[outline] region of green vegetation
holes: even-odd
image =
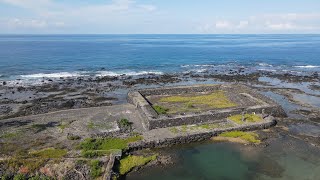
[[[188,128],[188,126],[186,125],[182,125],[181,128],[182,133],[183,132],[187,132]]]
[[[190,126],[185,125],[176,127],[172,127],[169,129],[172,133],[177,134],[179,132],[184,132],[196,130],[200,130],[204,129],[209,130],[217,128],[225,128],[232,127],[233,125],[229,123],[211,123],[213,124],[208,124],[192,125],[188,125]]]
[[[187,104],[186,102],[186,107],[189,108],[195,108],[195,107],[192,102],[188,102]]]
[[[90,163],[90,176],[94,179],[101,176],[102,172],[102,163],[98,160],[92,160]]]
[[[41,176],[38,175],[28,178],[28,180],[54,180],[54,178],[49,177],[45,176]]]
[[[173,127],[169,129],[172,133],[176,134],[180,131],[175,127]]]
[[[77,135],[68,135],[67,138],[69,140],[77,140],[81,139],[81,137]]]
[[[11,179],[9,175],[7,174],[5,174],[1,176],[0,179],[3,180],[10,180]]]
[[[165,97],[160,99],[160,102],[173,103],[183,103],[189,108],[194,107],[194,105],[204,105],[208,106],[212,108],[225,108],[232,107],[236,106],[236,104],[230,101],[227,96],[226,96],[224,91],[216,91],[214,92],[206,95],[188,96],[173,96]]]
[[[132,124],[134,124],[127,119],[124,118],[118,121],[118,125],[122,131],[126,131],[128,132],[132,131]]]
[[[255,133],[251,132],[235,131],[231,131],[229,132],[225,132],[220,134],[219,136],[224,137],[235,138],[239,138],[248,142],[253,143],[260,143],[260,140],[256,139],[258,138],[258,135]]]
[[[235,115],[228,117],[228,119],[240,125],[246,123],[251,123],[258,122],[262,121],[262,117],[258,115],[254,114],[244,114],[244,117],[245,121],[242,121],[242,115],[240,114],[236,115]]]
[[[127,119],[124,118],[119,121],[119,125],[123,127],[128,127],[132,125],[132,123]]]
[[[26,180],[26,179],[25,175],[21,174],[18,174],[14,176],[13,180]]]
[[[8,139],[17,137],[21,134],[17,132],[13,132],[15,133],[6,133],[0,136],[0,138],[3,138]]]
[[[87,127],[89,129],[94,129],[95,125],[93,122],[88,122]]]
[[[122,149],[121,150],[128,148],[128,144],[131,142],[142,140],[142,136],[133,136],[125,139],[119,138],[96,138],[98,139],[89,138],[85,139],[81,144],[80,142],[80,147],[82,150],[82,155],[85,157],[89,157],[89,158],[93,157],[100,156],[107,154],[109,154],[114,150]]]
[[[50,148],[49,149],[45,149],[38,151],[31,152],[29,153],[25,151],[18,152],[17,154],[13,156],[9,159],[3,161],[6,166],[10,169],[14,171],[22,168],[27,172],[32,172],[38,169],[43,165],[50,159],[54,158],[55,159],[61,158],[67,154],[67,150]]]
[[[62,131],[66,128],[73,122],[75,121],[67,122],[63,122],[62,120],[58,126],[58,129],[59,127]]]
[[[131,171],[134,167],[137,167],[142,166],[146,164],[151,161],[155,160],[157,157],[157,155],[149,156],[147,157],[139,156],[130,155],[120,160],[120,164],[119,171],[121,175],[124,175]]]
[[[166,114],[169,110],[170,109],[157,105],[153,105],[154,110],[160,115],[162,114]]]
[[[52,158],[61,158],[67,154],[67,150],[61,149],[47,148],[49,149],[45,149],[38,151],[36,151],[29,154],[33,156],[33,157],[49,159]]]

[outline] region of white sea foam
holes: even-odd
[[[257,70],[261,71],[272,72],[276,72],[278,70],[272,69],[265,69],[261,68]]]
[[[96,75],[97,76],[119,76],[123,75],[132,76],[144,75],[151,74],[155,74],[159,75],[163,74],[163,72],[157,71],[137,71],[139,72],[133,71],[117,71],[119,72],[111,71],[98,71]]]
[[[258,63],[259,66],[266,67],[274,67],[272,65],[265,63]]]
[[[85,73],[87,72],[60,72],[58,73],[41,73],[25,75],[20,75],[21,78],[33,79],[44,78],[64,78],[71,77],[88,76]]]
[[[214,65],[204,64],[202,65],[193,65],[196,67],[214,67]]]
[[[303,66],[295,66],[293,67],[300,68],[320,68],[320,66],[309,65],[305,65]]]
[[[203,69],[200,69],[194,70],[199,73],[205,72],[209,69],[201,68]]]

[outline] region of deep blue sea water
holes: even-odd
[[[276,71],[280,70],[289,71],[320,71],[320,35],[0,35],[0,80],[29,79],[47,77],[53,78],[75,76],[118,75],[122,74],[135,75],[144,74],[149,72],[156,73],[165,73],[195,71],[199,72],[214,68],[219,69],[223,67],[235,67],[242,66],[256,69],[257,70]]]

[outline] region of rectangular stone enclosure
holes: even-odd
[[[286,115],[281,106],[276,103],[272,100],[245,85],[235,84],[225,84],[221,85],[200,85],[186,86],[170,87],[147,89],[142,89],[134,91],[130,91],[128,94],[128,102],[134,104],[137,108],[144,120],[143,123],[146,129],[152,129],[168,127],[219,121],[233,115],[240,114],[244,112],[249,113],[257,113],[268,114],[277,117],[284,117]]]

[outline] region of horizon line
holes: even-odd
[[[320,35],[320,33],[0,33],[0,35]]]

